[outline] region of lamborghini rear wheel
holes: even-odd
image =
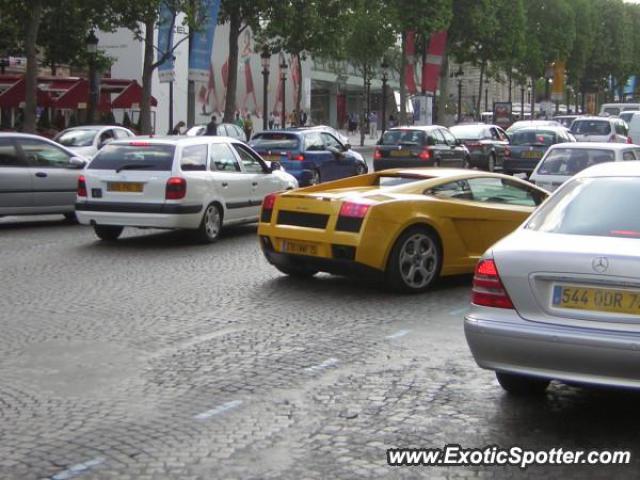
[[[438,237],[434,231],[426,227],[416,226],[408,229],[398,238],[390,254],[386,272],[386,283],[393,290],[408,293],[419,293],[425,291],[431,287],[439,277],[442,264],[442,250]]]

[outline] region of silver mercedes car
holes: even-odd
[[[493,246],[478,263],[473,280],[472,305],[464,324],[467,342],[478,366],[495,371],[500,385],[511,394],[543,393],[551,379],[571,383],[640,388],[640,161],[599,164],[584,170],[562,186],[516,231]]]

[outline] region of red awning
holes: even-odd
[[[6,90],[0,94],[0,108],[19,108],[21,104],[26,101],[26,82],[24,77],[23,77]],[[42,107],[49,107],[53,105],[53,101],[49,94],[38,88],[37,93],[37,106]]]
[[[140,106],[142,95],[142,87],[134,80],[124,89],[120,95],[113,100],[112,104],[112,108],[127,109],[131,109],[135,105]],[[151,96],[151,106],[157,106],[157,102],[156,98]]]
[[[58,98],[55,103],[55,108],[60,109],[69,109],[73,110],[78,109],[83,109],[87,108],[89,93],[89,82],[84,79],[78,79],[76,83]],[[110,111],[111,107],[108,94],[102,93],[100,97],[99,110],[106,112]]]

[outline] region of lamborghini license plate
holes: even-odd
[[[284,252],[293,254],[314,256],[318,256],[318,248],[316,244],[304,242],[293,241],[287,240],[283,240],[282,243],[283,248],[282,248]]]

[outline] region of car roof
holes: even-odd
[[[582,178],[611,177],[640,177],[640,161],[625,161],[621,162],[609,162],[595,165],[584,170],[575,175],[575,177]]]
[[[128,129],[128,128],[121,125],[77,125],[79,126],[69,127],[64,130],[90,129],[96,129],[115,128],[120,128],[129,130]]]
[[[640,148],[636,145],[623,143],[592,142],[566,142],[553,145],[550,147],[551,149],[562,148],[589,149],[599,149],[618,150],[622,150],[632,148]]]
[[[399,126],[388,129],[386,130],[388,131],[401,130],[408,130],[406,129],[415,130],[428,131],[432,130],[436,128],[441,128],[446,129],[446,127],[439,125],[407,125],[403,126]]]
[[[556,125],[540,124],[542,125],[537,125],[523,126],[522,128],[518,128],[515,132],[511,132],[514,133],[518,132],[537,131],[560,131],[567,132],[571,131],[568,128],[561,125]]]
[[[612,117],[610,116],[606,117],[594,115],[587,115],[583,116],[580,116],[582,117],[576,119],[576,121],[580,120],[580,121],[584,120],[591,121],[595,120],[606,121],[613,121],[618,120],[618,117]]]
[[[230,142],[239,143],[237,140],[231,137],[223,136],[138,136],[125,139],[119,139],[110,143],[110,145],[123,145],[139,142],[143,142],[151,144],[170,144],[178,146],[181,145],[202,144],[204,140],[211,143],[226,143]]]

